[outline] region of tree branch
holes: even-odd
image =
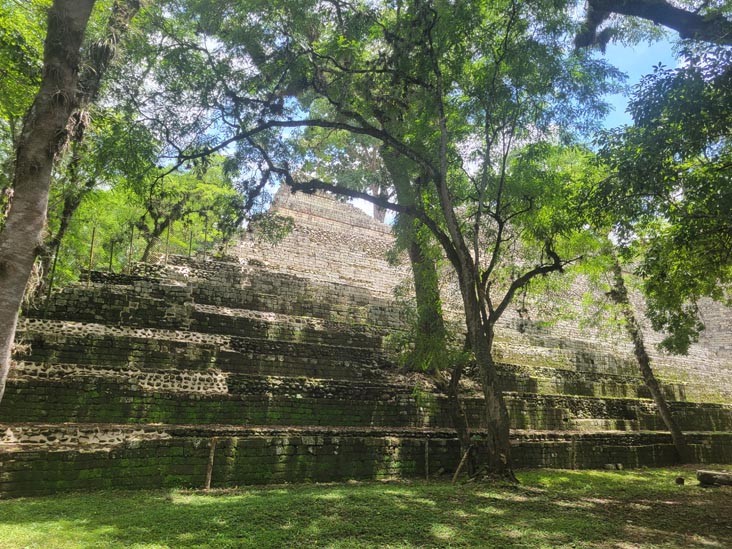
[[[545,275],[554,272],[563,272],[563,267],[580,259],[580,257],[565,261],[562,261],[558,255],[552,248],[550,243],[545,244],[545,251],[553,263],[539,265],[528,271],[513,281],[500,303],[492,313],[491,316],[493,322],[497,321],[511,302],[516,292],[528,284],[534,278],[540,275]]]
[[[723,45],[732,45],[732,22],[720,13],[710,13],[704,14],[675,7],[665,0],[588,0],[588,5],[585,23],[585,30],[576,37],[575,42],[576,47],[585,47],[602,43],[605,39],[597,33],[598,27],[613,13],[621,15],[639,17],[677,31],[680,37],[684,39],[693,39]]]

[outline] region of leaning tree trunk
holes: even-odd
[[[79,184],[78,170],[82,158],[77,148],[84,142],[89,118],[83,111],[98,100],[103,80],[118,51],[121,38],[127,31],[132,20],[139,11],[141,6],[140,0],[115,0],[103,39],[90,45],[86,52],[78,82],[76,111],[72,114],[71,133],[70,138],[75,149],[68,170],[74,189],[65,197],[63,210],[58,231],[46,245],[41,257],[41,283],[36,289],[36,296],[41,296],[45,294],[50,283],[50,271],[52,263],[58,254],[61,243],[70,225],[71,220],[84,198],[96,185],[96,177],[89,178],[83,186]]]
[[[620,265],[616,256],[612,266],[613,276],[613,285],[609,295],[619,307],[624,318],[627,332],[633,343],[635,356],[646,385],[650,392],[661,417],[671,434],[679,458],[682,463],[689,463],[695,461],[690,449],[686,443],[684,435],[675,420],[652,370],[649,356],[646,349],[641,328],[636,317],[630,301]]]
[[[441,298],[439,290],[439,276],[435,262],[425,250],[419,234],[425,228],[419,220],[404,216],[399,218],[400,237],[407,240],[407,248],[415,286],[415,297],[417,305],[417,334],[413,356],[424,357],[447,356],[446,330],[441,307]],[[470,427],[460,396],[460,385],[464,364],[460,362],[449,366],[441,362],[427,366],[436,372],[438,388],[446,393],[448,400],[448,413],[459,440],[462,456],[468,453],[467,470],[470,475],[477,471],[477,453],[472,446]],[[384,163],[394,184],[398,203],[408,207],[414,204],[414,194],[406,163],[383,147],[381,152]],[[443,378],[439,373],[449,369],[449,379]]]
[[[39,91],[26,116],[16,155],[13,201],[0,237],[0,401],[3,395],[10,365],[10,355],[17,324],[18,314],[25,289],[38,249],[42,243],[42,234],[46,219],[51,173],[55,156],[62,150],[68,138],[68,126],[70,115],[78,107],[77,92],[79,77],[80,50],[94,0],[55,0],[50,10],[47,34],[44,49],[44,71]]]
[[[470,427],[460,395],[460,383],[464,366],[462,360],[450,366],[444,363],[447,356],[447,336],[441,306],[441,299],[439,291],[439,276],[435,262],[425,251],[418,235],[422,223],[408,218],[407,222],[412,224],[408,236],[410,240],[408,251],[414,279],[417,308],[417,335],[413,354],[419,360],[433,362],[426,367],[437,375],[439,388],[445,392],[448,398],[448,412],[459,439],[461,448],[461,456],[468,454],[467,465],[467,472],[471,475],[477,471],[477,453],[472,446]],[[446,369],[450,371],[450,379],[444,382],[439,372]]]
[[[93,187],[93,179],[91,182],[69,194],[64,199],[64,204],[57,231],[45,245],[42,253],[40,259],[41,272],[42,276],[40,284],[35,288],[35,298],[42,298],[50,290],[52,264],[59,253],[62,242],[71,224],[71,220],[81,204],[85,196],[90,192]]]

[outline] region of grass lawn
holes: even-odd
[[[699,488],[692,467],[631,471],[519,471],[519,487],[485,484],[450,485],[449,481],[406,481],[284,486],[203,492],[186,490],[108,491],[0,501],[0,548],[129,548],[323,547],[346,548],[387,547],[401,548],[422,547],[707,547],[732,548],[732,487]],[[678,475],[686,478],[684,486],[675,485]]]

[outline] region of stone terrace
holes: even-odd
[[[276,247],[245,239],[226,261],[201,261],[173,256],[167,265],[138,265],[131,275],[92,273],[91,282],[71,286],[54,295],[43,313],[21,319],[14,367],[0,411],[0,493],[7,495],[42,494],[65,490],[110,487],[203,486],[209,477],[213,486],[290,481],[323,481],[424,475],[454,471],[460,456],[446,412],[446,400],[425,377],[399,374],[384,346],[386,336],[404,329],[403,313],[393,300],[393,288],[407,275],[406,267],[391,267],[383,257],[393,243],[388,229],[354,208],[321,196],[293,195],[279,193],[272,208],[295,219],[295,230]],[[497,354],[512,421],[515,466],[520,467],[585,467],[661,465],[673,462],[674,451],[624,345],[590,336],[570,325],[517,330],[515,316],[502,325]],[[728,404],[730,392],[729,333],[721,312],[708,340],[683,361],[656,356],[673,409],[701,461],[732,462],[732,406]],[[481,398],[470,392],[465,402],[473,427],[481,429]],[[707,381],[714,376],[720,381],[712,388]]]

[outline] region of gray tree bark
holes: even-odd
[[[677,31],[681,38],[698,40],[723,45],[732,45],[732,22],[720,13],[705,14],[677,7],[664,0],[588,0],[584,31],[575,38],[575,44],[579,47],[586,47],[603,41],[602,33],[597,32],[599,26],[608,19],[611,13],[622,15],[642,18]]]
[[[86,196],[96,186],[96,174],[88,179],[82,184],[78,173],[81,157],[78,149],[84,140],[88,117],[84,114],[84,110],[99,99],[102,83],[107,72],[118,51],[118,45],[121,38],[127,31],[132,20],[141,8],[140,0],[116,0],[102,40],[93,43],[87,50],[82,64],[83,68],[79,76],[79,83],[77,95],[77,110],[71,115],[70,128],[72,143],[75,148],[68,169],[68,173],[71,190],[66,194],[58,232],[50,238],[41,254],[41,267],[42,279],[36,290],[37,298],[46,295],[50,281],[50,270],[52,262],[59,252],[62,241],[70,225],[72,218]]]
[[[54,159],[63,149],[69,138],[69,119],[79,105],[78,95],[80,51],[87,25],[95,0],[55,0],[50,10],[47,34],[44,47],[44,70],[40,88],[25,118],[16,154],[13,201],[0,237],[0,401],[4,392],[10,365],[10,355],[17,325],[18,314],[25,289],[36,255],[41,244],[46,220],[51,173]]]

